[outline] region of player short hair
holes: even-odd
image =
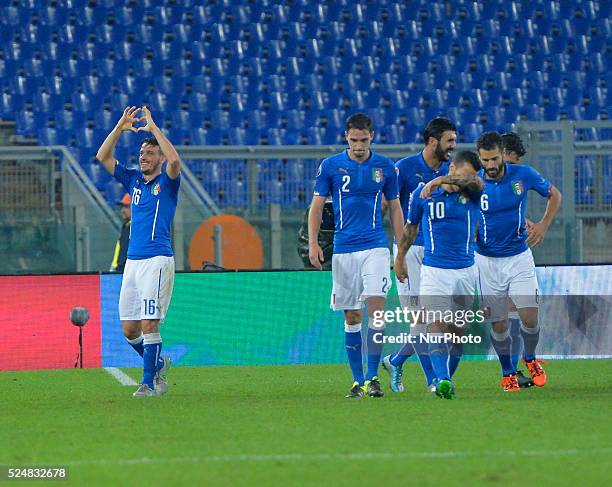
[[[522,141],[519,135],[513,132],[502,134],[501,138],[502,140],[502,150],[508,152],[515,152],[519,158],[525,155],[526,151]]]
[[[156,138],[154,137],[148,137],[144,139],[143,140],[141,145],[145,145],[145,144],[149,145],[158,146],[159,148],[159,144]]]
[[[492,131],[483,133],[478,139],[476,145],[478,150],[495,150],[497,147],[501,152],[502,146],[502,137],[498,132]]]
[[[356,114],[349,116],[346,121],[346,132],[348,132],[352,129],[362,130],[366,130],[372,133],[373,131],[373,123],[371,118],[366,115],[362,113],[356,113]]]
[[[442,117],[438,117],[433,119],[428,123],[423,132],[423,140],[426,145],[431,137],[432,137],[439,141],[441,140],[443,133],[447,131],[451,131],[456,132],[456,127],[449,119]]]
[[[481,164],[479,156],[473,151],[466,150],[458,153],[455,158],[453,162],[456,166],[462,166],[466,164],[470,164],[476,172],[481,169]]]

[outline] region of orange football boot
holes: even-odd
[[[544,361],[536,359],[532,361],[528,362],[523,359],[524,363],[528,369],[531,376],[532,380],[537,387],[542,387],[546,384],[547,380],[547,376],[540,364],[545,362]]]
[[[513,374],[514,375],[504,376],[501,382],[501,385],[504,391],[505,392],[520,391],[517,375]]]

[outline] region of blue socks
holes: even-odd
[[[367,342],[367,370],[365,378],[366,381],[378,376],[378,371],[384,343],[383,341],[384,333],[384,327],[379,327],[373,328],[368,325]],[[371,317],[368,323],[372,323],[373,319]]]
[[[128,342],[133,349],[142,357],[144,353],[144,346],[143,342],[144,338],[142,334],[143,333],[138,337],[134,339],[129,339],[126,337],[127,342]]]
[[[450,353],[449,362],[449,373],[451,378],[453,377],[457,369],[461,359],[463,351],[463,344],[459,343],[452,343],[449,348]]]
[[[409,343],[404,344],[400,350],[391,356],[390,361],[391,364],[396,367],[401,367],[405,362],[409,358],[416,352],[428,385],[432,383],[436,376],[429,356],[428,345],[425,341],[420,341],[420,333],[426,334],[426,328],[422,325],[415,325],[411,333],[415,338],[415,344]]]
[[[162,347],[162,341],[159,333],[144,334],[144,351],[143,355],[144,369],[142,384],[147,384],[152,389],[154,389],[154,376],[158,369],[157,365],[159,361]]]
[[[142,334],[135,339],[129,339],[126,337],[127,341],[138,354],[142,357],[144,356],[144,335]],[[156,370],[160,370],[163,367],[164,363],[160,355],[160,357],[156,366]]]
[[[430,340],[429,347],[429,356],[435,375],[438,380],[450,380],[449,363],[449,348],[447,344],[442,341],[443,337],[443,333],[429,333]],[[442,343],[432,343],[435,341],[439,341]]]
[[[407,359],[415,353],[415,348],[412,344],[408,342],[403,345],[400,350],[391,356],[390,361],[391,364],[396,367],[401,367]]]
[[[528,328],[521,324],[521,335],[523,339],[524,347],[524,357],[525,361],[529,362],[535,360],[535,350],[537,346],[539,339],[539,335],[540,329],[539,324],[534,328]]]
[[[359,385],[364,385],[364,378],[362,356],[362,344],[361,323],[353,325],[348,325],[345,321],[345,344],[349,365],[353,374],[354,381],[359,383]]]
[[[512,366],[511,351],[511,340],[509,327],[504,333],[497,333],[491,327],[491,342],[499,358],[502,369],[502,374],[505,376],[516,373],[516,369]]]
[[[512,340],[511,347],[511,359],[514,370],[517,370],[518,365],[519,357],[521,353],[522,345],[522,339],[520,331],[521,326],[521,322],[520,318],[514,317],[510,317],[509,320],[510,335]]]

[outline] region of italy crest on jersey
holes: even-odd
[[[379,168],[373,168],[373,180],[377,183],[381,183],[383,180],[383,170]]]
[[[514,193],[519,196],[523,193],[523,185],[521,181],[517,181],[512,183],[512,188]]]
[[[151,191],[154,196],[158,196],[161,191],[161,187],[159,183],[157,183],[152,187]]]
[[[467,198],[462,194],[460,194],[458,199],[461,204],[467,204]]]

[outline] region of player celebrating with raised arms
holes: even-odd
[[[477,272],[474,263],[474,239],[478,215],[478,203],[484,183],[477,173],[480,169],[480,161],[473,151],[461,151],[450,165],[448,175],[437,177],[425,185],[421,185],[413,192],[410,200],[407,220],[395,259],[395,275],[403,283],[408,276],[405,257],[416,238],[420,225],[423,232],[424,254],[421,269],[419,296],[426,317],[429,312],[444,313],[456,311],[455,301],[463,299],[463,310],[469,309],[477,288]],[[429,355],[435,375],[434,382],[436,395],[442,398],[455,399],[455,391],[449,368],[450,346],[442,340],[444,333],[450,332],[452,323],[432,320],[426,323],[427,329]]]
[[[503,138],[496,132],[487,132],[478,137],[477,146],[482,164],[485,185],[480,204],[480,226],[477,238],[476,258],[485,305],[490,308],[492,325],[491,340],[499,358],[502,370],[502,387],[504,391],[519,391],[518,377],[511,356],[512,345],[508,323],[508,297],[512,300],[518,311],[521,321],[521,334],[524,345],[523,360],[535,385],[541,387],[546,384],[547,377],[535,353],[539,339],[538,306],[538,286],[533,257],[528,245],[537,245],[541,243],[561,204],[561,195],[559,190],[530,166],[504,163],[502,155]],[[546,210],[540,222],[534,223],[526,231],[526,199],[528,190],[534,190],[548,199]]]
[[[373,137],[372,120],[365,115],[358,113],[347,118],[345,137],[350,148],[322,161],[318,170],[308,223],[309,231],[309,258],[313,266],[321,270],[323,255],[317,238],[326,196],[332,195],[335,219],[334,252],[332,259],[333,287],[331,301],[331,309],[344,311],[345,323],[345,346],[354,382],[346,398],[362,398],[366,392],[371,398],[384,396],[378,377],[378,371],[382,349],[382,342],[373,338],[383,330],[375,326],[373,316],[384,309],[387,294],[391,286],[389,246],[383,225],[382,202],[383,195],[388,202],[392,227],[397,240],[402,235],[403,215],[399,201],[396,168],[391,160],[372,151],[370,147]],[[366,300],[369,315],[367,339],[367,370],[364,376],[362,352],[362,308]]]
[[[133,396],[138,397],[156,396],[166,392],[168,384],[166,374],[170,364],[169,359],[161,356],[162,341],[158,324],[163,321],[171,298],[174,280],[174,259],[171,244],[171,227],[178,201],[181,163],[179,155],[171,143],[155,123],[148,108],[127,107],[119,121],[100,147],[96,156],[108,172],[120,182],[131,196],[131,209],[132,215],[131,234],[120,294],[119,311],[124,335],[130,344],[143,358],[143,376],[141,384]],[[123,131],[150,132],[153,136],[143,140],[140,149],[140,170],[127,169],[115,159],[114,149]],[[137,128],[133,124],[143,121],[147,124]],[[142,112],[143,116],[137,117],[137,112]]]

